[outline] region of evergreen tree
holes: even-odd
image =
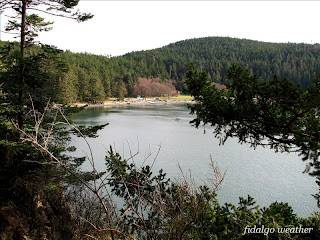
[[[18,224],[14,225],[1,219],[1,228],[9,224],[15,239],[22,239],[27,236],[35,239],[39,239],[49,235],[54,239],[55,231],[60,231],[67,238],[72,238],[73,233],[71,217],[63,206],[61,182],[62,177],[70,178],[71,176],[67,169],[76,169],[86,158],[76,158],[65,155],[66,147],[70,137],[68,131],[54,123],[80,109],[64,109],[64,116],[58,116],[48,100],[55,100],[59,77],[63,71],[68,70],[58,54],[62,52],[50,46],[39,44],[34,41],[40,31],[49,31],[50,22],[45,22],[43,18],[34,13],[28,15],[29,11],[52,12],[56,15],[73,18],[82,21],[91,17],[91,15],[83,15],[78,12],[72,12],[72,8],[77,5],[79,1],[31,0],[12,0],[0,2],[0,10],[13,9],[15,13],[14,19],[10,20],[6,28],[7,31],[16,31],[20,38],[20,43],[8,43],[2,46],[1,53],[0,85],[1,89],[0,100],[1,117],[0,132],[0,153],[2,157],[0,163],[0,199],[2,207],[10,206],[15,210],[9,213],[24,220],[24,230]],[[36,147],[35,142],[43,143],[46,150],[57,156],[60,162],[66,164],[64,169],[59,170],[53,166],[52,158]],[[57,204],[54,213],[50,216],[44,216],[47,212],[33,204],[38,201],[44,204],[44,208],[49,209],[55,197]],[[54,226],[53,220],[60,214],[65,214],[65,218]],[[53,188],[55,193],[44,191]],[[70,75],[68,81],[74,81]],[[46,221],[49,217],[53,221]]]
[[[28,98],[27,88],[30,84],[28,82],[29,71],[33,71],[39,69],[41,67],[36,67],[37,69],[33,69],[38,61],[47,56],[41,55],[33,56],[26,53],[26,50],[29,46],[34,45],[34,40],[38,35],[39,32],[51,30],[49,26],[53,22],[45,22],[43,18],[36,14],[28,14],[28,10],[50,13],[54,12],[53,14],[65,17],[76,19],[79,21],[84,21],[93,17],[89,14],[82,14],[78,12],[72,12],[71,10],[78,4],[78,0],[65,0],[61,1],[49,0],[45,2],[38,0],[12,0],[10,1],[5,1],[0,4],[0,10],[13,9],[20,18],[20,22],[16,21],[17,17],[15,16],[9,22],[6,28],[6,31],[16,31],[20,37],[19,50],[19,55],[17,51],[15,53],[17,62],[16,60],[17,75],[16,79],[19,79],[18,86],[18,103],[20,110],[18,114],[18,126],[22,129],[24,121],[23,117],[24,115],[24,107]],[[49,47],[45,50],[51,50]],[[45,6],[45,10],[41,9]]]
[[[64,104],[75,103],[77,100],[79,95],[78,90],[79,90],[78,77],[76,73],[75,74],[75,70],[72,66],[72,68],[70,68],[68,72],[59,77],[59,88],[58,92],[59,96],[58,98],[59,102],[63,103]]]
[[[89,77],[85,69],[84,69],[80,67],[76,67],[77,75],[78,75],[79,93],[79,97],[81,101],[89,101],[90,89]]]
[[[111,81],[109,77],[108,78],[107,74],[104,74],[104,78],[103,82],[105,95],[107,98],[111,97],[111,85],[110,81]]]
[[[89,100],[93,102],[102,101],[105,97],[104,89],[103,86],[101,78],[97,70],[96,69],[92,69],[92,71],[90,71],[89,77],[89,81],[90,93]]]
[[[124,100],[126,93],[126,89],[125,85],[123,81],[119,81],[117,84],[117,92],[116,97],[120,100]]]

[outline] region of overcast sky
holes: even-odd
[[[319,29],[320,21],[320,1],[132,1],[103,1],[81,0],[78,7],[82,12],[89,12],[95,15],[93,19],[83,23],[78,23],[72,20],[66,19],[52,18],[55,22],[53,31],[40,34],[40,41],[53,45],[64,50],[68,49],[74,52],[87,52],[96,54],[117,56],[133,51],[153,49],[178,41],[193,38],[212,36],[225,36],[271,42],[293,42],[320,43],[320,33]],[[9,40],[12,36],[1,32],[1,40]],[[1,28],[3,31],[6,19],[3,13],[1,20]]]

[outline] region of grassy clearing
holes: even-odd
[[[193,100],[193,97],[190,95],[179,95],[175,97],[162,97],[159,99],[164,100],[173,100],[182,101],[189,100]]]
[[[172,101],[192,101],[194,98],[190,95],[177,95],[179,96],[171,97],[151,97],[145,98],[142,100],[138,100],[135,98],[127,98],[124,100],[120,101],[116,98],[110,98],[100,101],[99,101],[95,104],[92,105],[97,105],[102,103],[107,104],[107,103],[126,102],[133,102],[140,101],[138,102],[148,101],[152,101],[157,98],[163,101],[167,100]],[[87,104],[91,105],[92,103],[81,102],[77,102],[75,103],[70,103],[71,106],[77,105],[79,106]],[[62,104],[56,104],[57,106]]]

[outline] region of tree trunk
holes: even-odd
[[[23,115],[24,102],[25,94],[25,72],[24,74],[25,69],[25,65],[24,61],[25,55],[25,40],[26,16],[27,0],[22,0],[21,19],[21,27],[20,38],[21,36],[20,43],[20,51],[21,55],[20,64],[20,69],[19,76],[20,80],[19,85],[20,83],[19,90],[19,102],[20,110],[18,116],[18,125],[20,129],[21,127],[22,129],[24,120]]]

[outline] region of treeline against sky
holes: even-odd
[[[115,97],[121,99],[125,97],[136,97],[136,95],[149,96],[155,96],[154,90],[151,94],[150,89],[156,89],[159,96],[173,94],[172,90],[173,86],[180,91],[184,91],[184,81],[186,72],[191,62],[202,71],[208,72],[209,81],[228,85],[226,78],[227,70],[233,63],[250,69],[251,72],[256,74],[263,80],[271,79],[275,75],[286,78],[305,88],[310,85],[316,73],[320,71],[320,44],[268,43],[249,40],[223,37],[208,37],[203,38],[180,41],[158,49],[128,53],[119,57],[110,57],[94,55],[86,53],[73,53],[69,51],[62,52],[62,59],[66,62],[68,69],[64,74],[58,73],[52,90],[58,92],[56,101],[66,103],[82,101],[87,102],[98,102],[110,97]],[[141,92],[137,90],[141,85],[149,89]]]
[[[181,41],[171,44],[162,48],[146,51],[128,53],[121,58],[121,61],[127,61],[127,65],[135,69],[138,74],[144,77],[157,77],[176,80],[180,87],[185,77],[185,73],[192,61],[200,70],[209,74],[209,80],[213,82],[226,83],[226,78],[227,70],[232,63],[248,68],[264,80],[270,79],[275,75],[288,78],[296,84],[300,84],[304,88],[310,84],[316,73],[320,71],[320,45],[316,44],[312,45],[308,44],[284,43],[267,43],[250,40],[221,37],[208,37]]]

